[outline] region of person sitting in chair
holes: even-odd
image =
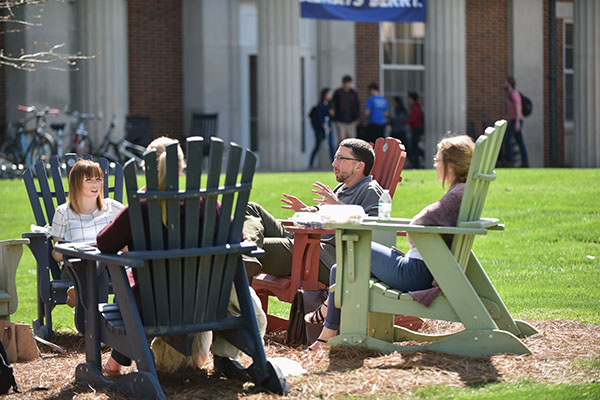
[[[52,232],[54,243],[63,242],[83,242],[92,244],[96,242],[96,236],[109,222],[113,220],[124,207],[121,203],[109,198],[104,198],[104,176],[99,164],[90,160],[79,160],[74,165],[69,174],[69,188],[68,201],[57,207],[52,222]],[[67,304],[71,307],[75,307],[76,299],[74,288],[70,287],[67,291]],[[52,255],[57,262],[63,261],[63,255],[53,250]],[[98,272],[104,274],[104,268]]]
[[[437,173],[437,177],[444,189],[447,182],[449,189],[441,199],[425,208],[411,220],[411,224],[437,226],[456,226],[466,180],[475,146],[470,137],[463,135],[442,139],[438,144],[434,163]],[[423,259],[409,237],[410,251],[405,254],[394,248],[390,248],[374,242],[371,243],[371,274],[388,285],[403,292],[427,289],[433,287],[434,280]],[[334,295],[330,295],[326,304],[322,305],[314,311],[305,315],[305,321],[309,323],[325,323],[319,337],[308,349],[313,350],[325,345],[329,339],[337,335],[340,323],[340,309],[335,307]],[[336,265],[331,268],[330,285],[335,284],[336,274]],[[443,238],[447,245],[451,247],[453,236],[444,234]]]
[[[372,147],[363,140],[351,138],[343,140],[337,149],[332,166],[338,185],[332,190],[329,186],[317,181],[313,185],[313,193],[320,197],[314,201],[320,204],[316,206],[308,206],[295,196],[285,193],[281,199],[283,203],[282,208],[295,211],[316,212],[321,204],[352,204],[362,206],[366,214],[370,216],[377,216],[379,199],[383,192],[381,186],[369,175],[374,163],[375,155]],[[265,251],[265,256],[260,259],[263,267],[262,271],[275,276],[290,276],[292,266],[293,234],[286,231],[284,225],[257,203],[249,202],[247,208],[243,231],[247,239],[254,242]],[[329,270],[335,262],[335,254],[334,239],[332,235],[324,235],[321,244],[319,272],[319,281],[327,285],[329,281]]]
[[[185,363],[201,367],[208,358],[208,352],[212,337],[212,332],[198,332],[195,337],[194,352],[191,358],[187,359],[175,350],[167,347],[165,343],[159,338],[155,339],[152,346],[155,353],[160,352],[162,365],[167,369],[174,369]],[[98,248],[105,253],[116,253],[121,250],[131,247],[133,243],[130,226],[129,209],[127,205],[118,217],[103,229],[97,237]],[[211,350],[215,358],[215,369],[220,366],[225,374],[236,375],[236,363],[231,360],[237,357],[239,351],[220,337],[213,344]],[[147,150],[156,150],[158,174],[158,185],[161,191],[166,189],[167,159],[166,146],[176,141],[167,137],[161,137],[149,143]],[[128,366],[132,363],[130,359],[114,349],[111,355],[103,367],[103,373],[107,375],[119,375],[122,366]],[[262,310],[260,302],[254,291],[250,288],[254,310],[256,314],[259,328],[262,338],[266,330],[266,316]],[[228,308],[228,312],[239,313],[239,305],[233,289]],[[179,177],[181,177],[185,164],[183,151],[179,143],[177,147],[179,170]],[[128,276],[135,295],[137,283],[137,278],[133,270],[128,270]],[[182,200],[180,205],[182,237],[184,236],[185,218],[185,205]],[[148,220],[148,211],[147,202],[141,202],[143,219]],[[199,215],[202,219],[204,205],[203,196],[200,200],[200,210]],[[166,205],[161,205],[163,218],[166,218]],[[220,204],[217,204],[215,212],[219,212]],[[199,234],[198,243],[202,240]],[[157,367],[161,367],[157,360]]]
[[[57,207],[52,222],[52,234],[55,243],[60,241],[75,242],[88,242],[95,243],[97,235],[109,222],[115,218],[124,206],[119,202],[109,198],[104,198],[103,187],[104,189],[103,173],[98,163],[88,160],[78,160],[69,173],[69,188],[68,201]],[[52,255],[56,261],[62,261],[62,254],[53,250]]]

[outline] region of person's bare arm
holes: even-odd
[[[295,196],[283,193],[283,198],[281,200],[284,204],[281,205],[282,208],[287,209],[291,209],[297,212],[302,211],[314,211],[304,203],[300,199]]]
[[[52,256],[55,261],[59,262],[63,261],[63,255],[60,253],[54,250],[52,250]],[[64,240],[63,238],[53,237],[53,240],[55,244],[59,242]]]

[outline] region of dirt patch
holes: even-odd
[[[405,355],[397,353],[383,355],[355,348],[326,349],[310,352],[284,346],[282,334],[267,335],[265,348],[268,357],[284,357],[298,361],[309,372],[305,375],[287,378],[291,391],[290,398],[331,398],[344,395],[398,394],[400,398],[410,395],[415,387],[434,385],[462,386],[524,378],[550,384],[567,383],[583,384],[600,381],[600,370],[587,368],[585,360],[600,360],[600,327],[571,321],[528,321],[541,332],[523,341],[533,353],[527,356],[503,355],[481,358],[468,358],[427,352]],[[68,355],[57,355],[43,345],[41,349],[44,357],[27,363],[15,363],[14,368],[17,381],[22,391],[41,386],[49,390],[29,392],[23,395],[13,394],[6,397],[41,399],[119,399],[123,397],[95,390],[87,386],[76,384],[74,377],[75,366],[85,360],[83,338],[73,334],[56,334],[54,342],[68,349]],[[176,374],[159,374],[159,378],[167,396],[173,399],[200,398],[229,399],[234,398],[274,399],[278,396],[258,391],[250,384],[213,375],[211,362],[202,370],[181,371]],[[423,330],[432,333],[447,329],[461,329],[455,324],[428,321]]]

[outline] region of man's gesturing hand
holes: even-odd
[[[305,211],[308,207],[299,199],[295,196],[284,193],[283,192],[283,197],[285,197],[280,200],[284,203],[281,207],[285,209],[291,209],[297,212],[300,211]]]
[[[336,195],[330,188],[329,186],[322,183],[317,180],[313,185],[314,188],[312,192],[322,197],[321,198],[315,199],[312,199],[316,202],[322,204],[341,204]]]

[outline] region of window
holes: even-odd
[[[564,116],[565,123],[573,123],[574,115],[574,45],[574,39],[573,22],[565,22],[563,26],[563,58],[564,90],[563,89],[564,96]]]
[[[389,103],[393,104],[392,97],[397,96],[402,98],[406,108],[408,109],[407,94],[413,91],[418,93],[421,101],[424,93],[425,57],[424,51],[425,41],[425,23],[399,23],[383,22],[380,29],[381,35],[381,41],[383,92]]]

